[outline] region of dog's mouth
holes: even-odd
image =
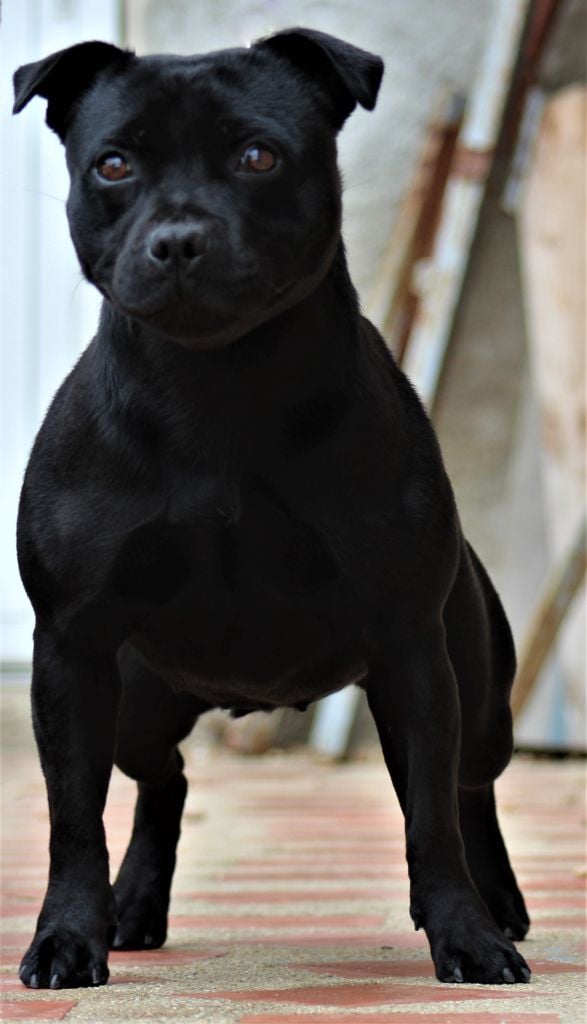
[[[233,300],[222,309],[218,301],[197,302],[178,290],[173,296],[155,304],[136,305],[123,301],[110,286],[93,280],[100,292],[122,315],[139,322],[172,340],[195,347],[217,347],[227,345],[287,307],[290,293],[295,290],[295,281],[288,281],[275,287],[256,302],[251,302],[252,296],[246,294],[241,302]]]
[[[219,322],[227,322],[233,319],[240,311],[239,307],[232,307],[228,309],[220,309],[216,306],[206,305],[194,302],[182,294],[154,307],[134,307],[126,305],[113,295],[106,296],[126,315],[144,320],[161,316],[185,315],[195,317],[205,315],[207,319],[215,319]],[[289,281],[284,284],[273,289],[263,302],[259,302],[257,307],[259,311],[265,308],[269,308],[288,295],[294,286],[293,282]]]
[[[230,328],[234,323],[234,317],[227,313],[211,309],[205,310],[188,301],[183,299],[163,304],[155,308],[139,309],[114,302],[119,310],[132,320],[139,321],[159,334],[174,341],[196,347],[214,347],[226,345],[232,340]]]
[[[195,325],[202,316],[202,308],[184,299],[166,303],[156,307],[139,308],[128,306],[112,298],[113,304],[126,316],[146,322],[155,322],[165,319],[174,319],[187,324],[191,323]],[[215,321],[219,323],[226,323],[232,319],[230,315],[216,310],[206,309],[205,314],[206,322]]]

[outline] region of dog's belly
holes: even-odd
[[[306,704],[362,677],[365,673],[359,637],[343,615],[331,608],[304,607],[287,600],[287,594],[239,587],[230,596],[216,588],[200,588],[194,583],[182,595],[151,614],[131,639],[148,663],[175,689],[191,692],[215,706],[255,709]]]
[[[212,705],[250,709],[306,704],[365,675],[359,618],[351,592],[325,542],[318,533],[266,499],[246,509],[238,523],[229,524],[158,521],[136,529],[125,540],[116,556],[111,581],[117,592],[133,602],[148,599],[151,607],[129,639],[149,665],[175,689],[191,692]]]
[[[289,637],[290,643],[277,651],[270,636],[261,632],[254,648],[247,643],[240,643],[233,637],[226,637],[226,643],[217,647],[202,637],[202,644],[193,629],[178,638],[180,642],[172,648],[159,642],[157,637],[143,635],[133,638],[133,645],[137,647],[146,663],[176,691],[190,693],[212,707],[237,709],[241,711],[270,710],[280,707],[305,707],[310,703],[351,683],[358,682],[366,675],[366,668],[358,652],[350,647],[324,645],[320,651],[295,644],[297,634]]]

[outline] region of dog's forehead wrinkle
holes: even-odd
[[[210,94],[210,98],[219,97],[226,98],[227,92],[237,96],[246,85],[249,78],[247,62],[242,60],[242,54],[247,55],[248,51],[229,50],[198,57],[150,57],[141,59],[129,74],[136,85],[141,85],[145,94],[152,98],[154,92],[200,95]]]
[[[67,141],[67,147],[73,159],[79,150],[83,159],[96,159],[100,141],[105,147],[147,149],[163,153],[166,146],[170,146],[170,154],[197,150],[216,139],[244,141],[246,136],[272,139],[285,148],[301,149],[312,145],[312,137],[316,131],[315,102],[310,91],[301,87],[299,75],[282,61],[253,50],[232,49],[201,56],[150,56],[136,59],[125,72],[104,78],[82,101]]]
[[[187,55],[173,54],[151,54],[143,56],[137,58],[137,65],[165,70],[174,69],[182,71],[189,71],[195,67],[204,68],[211,66],[220,66],[228,68],[249,57],[251,51],[245,47],[232,47],[200,54],[196,53]]]

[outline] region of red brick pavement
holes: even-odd
[[[214,1024],[352,1024],[396,1021],[406,1024],[578,1024],[584,1011],[584,889],[583,772],[580,763],[517,760],[498,784],[503,825],[534,923],[523,949],[535,973],[530,986],[444,986],[435,981],[424,935],[413,931],[409,917],[401,816],[380,758],[337,767],[315,762],[304,753],[248,760],[191,744],[186,749],[191,786],[182,838],[167,947],[160,951],[112,954],[110,985],[96,990],[26,991],[17,980],[17,966],[32,934],[46,879],[48,830],[43,782],[30,739],[3,749],[4,772],[1,1013],[2,1020],[39,1021],[205,1021]],[[132,816],[133,784],[115,774],[106,814],[113,870],[123,854]]]

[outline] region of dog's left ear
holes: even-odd
[[[258,41],[255,46],[270,49],[286,57],[299,69],[310,76],[323,87],[332,103],[335,127],[339,129],[358,104],[371,111],[375,105],[384,69],[383,61],[379,57],[330,35],[313,29],[296,28],[282,31]]]
[[[122,50],[115,45],[98,41],[92,41],[74,45],[36,62],[19,67],[13,76],[15,98],[13,113],[20,113],[34,95],[38,95],[48,100],[46,122],[58,135],[63,143],[75,102],[92,84],[97,75],[107,67],[126,65],[134,56],[131,52]]]

